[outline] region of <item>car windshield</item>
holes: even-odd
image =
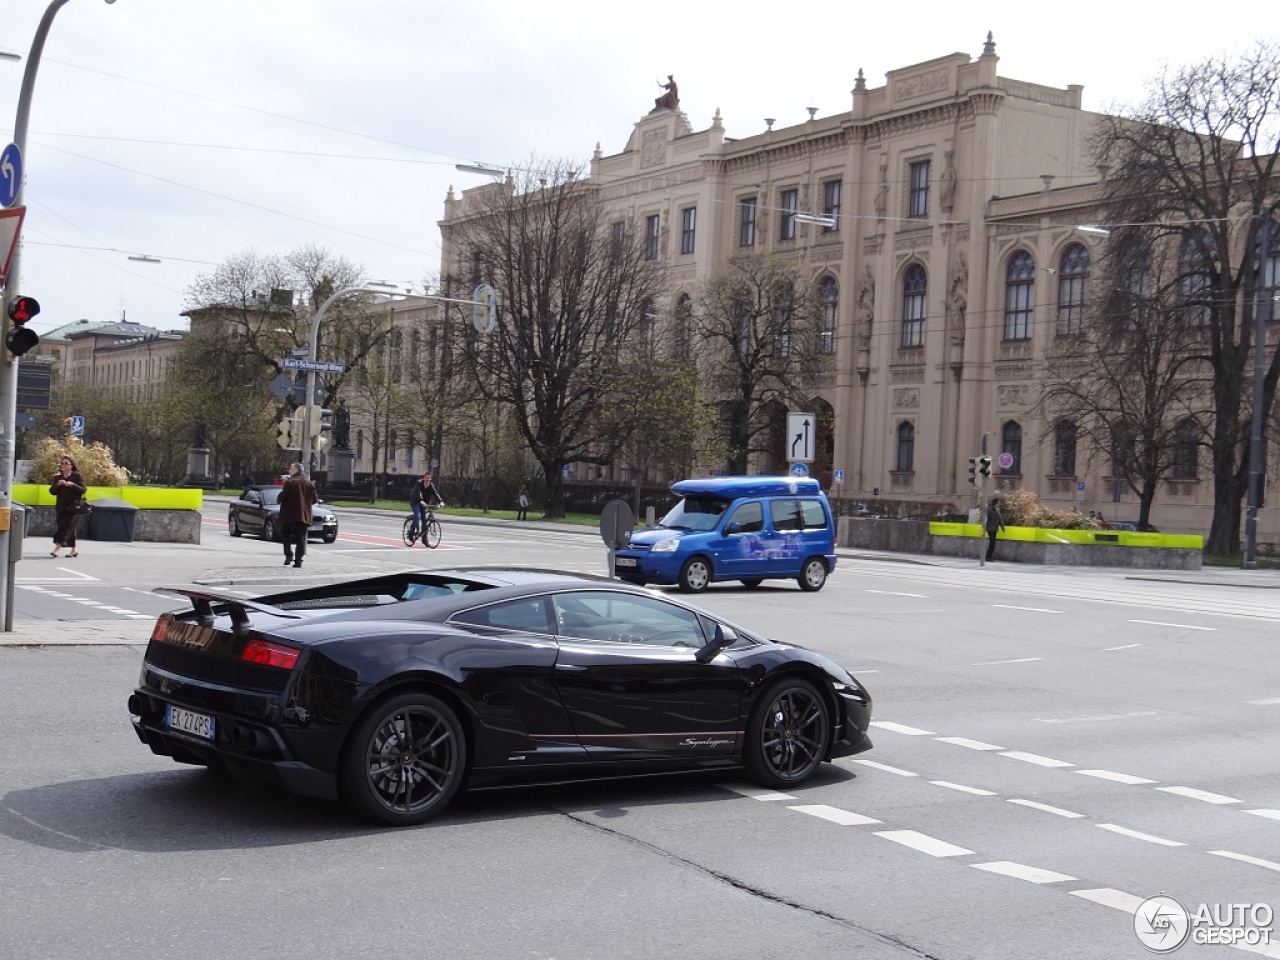
[[[716,499],[687,498],[679,502],[660,522],[659,527],[697,531],[709,531],[715,528],[728,505],[727,501]]]

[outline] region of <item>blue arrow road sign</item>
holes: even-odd
[[[0,154],[0,206],[7,208],[13,206],[17,199],[22,181],[22,159],[21,152],[15,143],[9,143]]]

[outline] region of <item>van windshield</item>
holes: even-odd
[[[659,527],[697,531],[709,531],[715,528],[728,506],[727,501],[716,499],[708,499],[686,498],[678,503],[660,522]]]

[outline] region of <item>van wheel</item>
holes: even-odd
[[[827,568],[824,560],[817,557],[811,557],[805,561],[800,575],[797,579],[801,590],[808,592],[816,592],[824,586],[827,575]]]
[[[695,593],[705,590],[711,580],[711,568],[709,560],[701,556],[696,556],[687,560],[682,568],[678,580],[679,589],[683,592]]]
[[[755,577],[753,578],[744,578],[740,580],[742,584],[749,589],[753,589],[759,587],[763,582],[764,578]]]

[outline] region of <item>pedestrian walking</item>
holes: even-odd
[[[60,557],[60,549],[70,547],[69,557],[74,558],[78,556],[76,529],[80,515],[88,511],[82,499],[87,488],[72,458],[64,455],[60,462],[58,475],[50,485],[49,491],[55,498],[56,531],[54,535],[54,548],[50,555],[55,558]]]
[[[1004,519],[1000,510],[998,498],[993,497],[989,503],[985,520],[985,527],[989,540],[985,560],[993,562],[998,532],[1005,529]]]
[[[312,520],[312,508],[318,500],[314,484],[302,474],[302,464],[295,462],[289,466],[289,474],[279,495],[279,517],[282,529],[285,564],[300,568],[306,551],[308,533]]]
[[[518,514],[517,519],[523,521],[527,521],[527,514],[530,503],[529,493],[527,485],[522,485],[519,492],[518,499]]]

